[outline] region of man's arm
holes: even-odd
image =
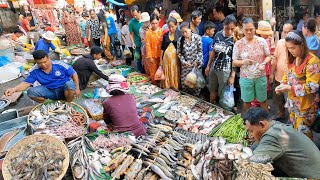
[[[212,64],[215,52],[213,49],[209,54],[209,60],[206,68],[205,71],[206,76],[209,76],[210,69]]]
[[[79,80],[77,73],[75,72],[72,76],[72,78],[76,85],[76,95],[79,99],[80,96],[80,93]]]
[[[30,88],[30,84],[25,82],[21,82],[20,84],[13,88],[10,88],[6,90],[4,94],[6,95],[4,96],[10,96],[14,93],[16,92],[20,92],[26,90],[29,86]]]
[[[285,147],[282,147],[282,146],[278,139],[276,137],[266,134],[268,135],[264,135],[264,136],[259,143],[257,147],[253,152],[254,155],[268,155],[274,160],[280,157],[284,152]]]
[[[94,62],[95,61],[89,61],[88,65],[90,70],[97,74],[98,76],[106,80],[107,80],[110,78],[104,74],[99,70]]]
[[[131,39],[133,49],[137,48],[136,47],[136,45],[134,43],[134,33],[132,32],[130,32],[130,41]]]

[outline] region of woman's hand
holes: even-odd
[[[228,84],[231,86],[234,85],[235,80],[235,76],[230,76],[228,80]]]
[[[275,88],[275,92],[278,94],[290,91],[291,90],[291,86],[290,85],[282,84],[280,85]]]
[[[209,76],[210,71],[210,67],[208,65],[205,70],[205,75],[208,76]]]
[[[258,69],[262,71],[266,69],[265,68],[266,63],[264,62],[262,63],[258,66]]]

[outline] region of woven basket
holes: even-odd
[[[83,135],[88,127],[89,123],[89,118],[86,110],[81,106],[73,102],[70,103],[74,106],[75,106],[81,110],[81,112],[79,112],[84,114],[84,118],[86,118],[86,123],[84,125],[84,130]],[[30,112],[31,112],[41,107],[42,104],[39,104],[35,106]],[[28,114],[27,123],[29,127],[31,127],[30,125],[30,114]],[[67,141],[77,138],[78,137],[71,137],[69,138],[64,139]],[[31,132],[32,134],[34,133],[32,132]],[[31,129],[33,128],[29,128]]]
[[[103,113],[96,115],[91,114],[91,113],[88,109],[87,111],[88,113],[90,118],[93,120],[94,120],[98,121],[103,120]]]
[[[40,140],[44,140],[44,139],[50,142],[50,144],[62,150],[62,152],[65,157],[65,158],[62,165],[62,172],[58,178],[55,180],[61,180],[64,176],[68,168],[69,164],[69,153],[67,148],[63,142],[56,138],[49,135],[30,135],[17,142],[9,151],[5,157],[5,158],[2,165],[2,172],[4,180],[9,180],[13,179],[8,169],[9,164],[11,163],[11,159],[15,157],[19,154],[22,154],[27,152],[22,152],[22,149],[29,145],[37,142]]]

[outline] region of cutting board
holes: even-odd
[[[4,95],[0,98],[4,98],[7,99],[11,101],[11,105],[12,103],[16,103],[16,101],[21,97],[22,93],[23,92],[16,92],[14,93],[10,96],[6,96]]]

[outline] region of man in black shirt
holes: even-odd
[[[103,51],[100,47],[94,46],[93,46],[89,55],[84,55],[78,59],[77,59],[73,65],[74,70],[76,71],[79,77],[79,81],[80,90],[82,90],[86,88],[89,80],[92,73],[93,72],[103,79],[108,80],[108,76],[105,75],[99,70],[94,62],[94,60],[99,60]]]

